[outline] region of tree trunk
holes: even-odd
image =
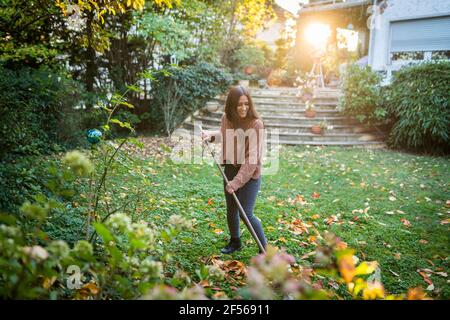
[[[87,25],[86,23],[88,45],[86,53],[86,68],[85,81],[85,85],[87,92],[92,93],[94,92],[94,86],[96,71],[96,55],[95,51],[93,47],[93,25],[92,27],[94,16],[94,12],[90,10],[87,14]],[[88,103],[87,108],[88,110],[92,108],[92,103]]]

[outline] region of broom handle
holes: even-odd
[[[243,220],[248,229],[255,240],[261,252],[266,253],[266,251],[257,235],[246,214],[240,203],[239,199],[237,197],[235,192],[232,193],[234,199],[238,206],[241,219]],[[222,168],[218,162],[215,157],[215,153],[214,152],[209,145],[208,141],[204,140],[204,141],[208,148],[214,160],[216,165],[219,169],[227,185],[229,181],[224,172]],[[200,124],[199,127],[202,133],[203,132],[204,132]]]

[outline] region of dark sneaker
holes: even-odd
[[[225,254],[230,254],[236,251],[237,251],[241,250],[242,246],[241,241],[238,237],[238,239],[231,239],[227,246],[226,247],[221,249],[221,252]]]

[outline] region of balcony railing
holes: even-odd
[[[346,3],[355,2],[359,2],[359,0],[310,0],[309,3],[304,5],[306,7],[316,6],[332,4],[343,3],[348,2]]]
[[[302,11],[317,11],[343,8],[361,5],[369,4],[372,0],[310,0],[309,3],[303,5]]]

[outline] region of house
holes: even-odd
[[[256,36],[256,40],[264,42],[274,51],[276,50],[276,41],[282,37],[284,33],[288,31],[289,25],[290,20],[292,20],[293,16],[290,12],[278,5],[274,3],[273,8],[275,14],[275,18],[266,26],[257,32]]]
[[[442,59],[450,59],[450,0],[391,0],[386,2],[386,7],[373,19],[369,49],[369,56],[368,63],[373,69],[387,74],[388,78],[405,64],[427,60]]]
[[[375,70],[386,75],[389,80],[391,75],[405,64],[436,59],[450,59],[450,0],[310,0],[308,4],[304,5],[299,12],[297,24],[296,54],[303,64],[308,63],[308,47],[304,38],[304,31],[308,24],[315,22],[329,25],[332,32],[330,42],[338,44],[338,36],[339,30],[352,30],[358,33],[357,48],[352,58],[364,61]]]

